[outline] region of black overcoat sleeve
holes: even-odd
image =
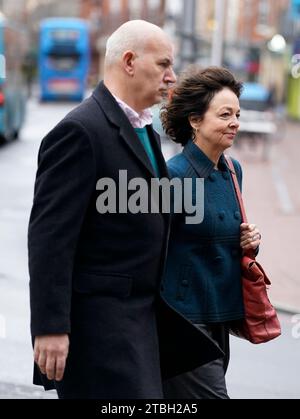
[[[33,205],[29,224],[28,241],[30,284],[31,332],[33,336],[70,333],[70,319],[72,284],[72,277],[77,244],[79,239],[82,225],[92,194],[95,189],[95,167],[94,156],[88,134],[83,126],[77,121],[63,121],[45,137],[40,147]]]

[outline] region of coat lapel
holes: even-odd
[[[170,178],[165,160],[161,150],[161,146],[160,137],[154,130],[152,126],[148,126],[147,128],[151,143],[152,146],[156,157],[161,178],[165,178],[170,179]],[[171,222],[171,218],[170,213],[163,213],[163,216],[165,221],[167,225],[168,232],[168,236],[169,238],[169,234]],[[161,196],[161,199],[163,199],[163,196]],[[166,247],[167,249],[167,245],[166,243]]]
[[[107,88],[105,86],[103,82],[101,82],[93,93],[94,98],[102,109],[111,123],[118,127],[120,131],[120,135],[128,147],[135,156],[144,166],[153,178],[155,174],[146,152],[129,120]]]

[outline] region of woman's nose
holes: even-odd
[[[240,122],[238,118],[236,117],[231,121],[230,125],[233,127],[239,128],[240,126]]]

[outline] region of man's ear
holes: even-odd
[[[132,51],[129,50],[124,53],[123,56],[122,60],[124,68],[128,75],[133,76],[135,72],[135,70],[134,63],[136,58],[136,54]]]

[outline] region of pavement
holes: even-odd
[[[0,382],[0,400],[7,399],[57,399],[56,392],[52,391],[50,392],[46,392],[38,387],[28,386],[19,385],[15,384]]]

